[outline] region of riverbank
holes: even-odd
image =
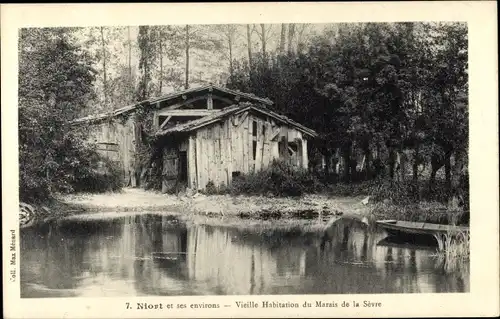
[[[46,209],[37,209],[36,221],[62,218],[67,216],[84,214],[115,215],[119,213],[165,213],[178,215],[184,219],[207,224],[215,224],[252,225],[261,227],[281,225],[286,228],[302,227],[306,224],[314,224],[312,228],[317,228],[318,224],[323,225],[333,216],[352,217],[358,219],[365,217],[372,221],[379,219],[393,219],[413,221],[440,222],[459,218],[460,212],[454,212],[448,209],[445,204],[423,202],[413,205],[396,205],[387,201],[374,203],[366,200],[366,196],[334,196],[326,194],[311,194],[298,197],[274,197],[238,195],[205,195],[200,193],[192,194],[186,193],[174,195],[134,188],[126,188],[118,192],[111,192],[96,194],[78,194],[60,195],[53,201],[46,205]]]
[[[134,212],[138,211],[165,212],[200,215],[211,217],[237,217],[247,219],[251,219],[298,218],[312,218],[321,215],[340,215],[365,216],[369,211],[366,205],[361,204],[362,197],[333,197],[325,195],[307,195],[300,197],[282,197],[214,195],[204,195],[199,193],[192,195],[184,194],[172,195],[132,188],[125,188],[121,192],[97,194],[83,194],[59,196],[58,200],[63,204],[74,207],[85,212]]]
[[[192,195],[187,194],[173,195],[133,188],[126,188],[119,192],[112,192],[97,194],[80,194],[60,195],[53,201],[47,204],[44,209],[37,209],[36,218],[29,223],[82,215],[110,215],[133,213],[161,213],[174,214],[185,220],[197,223],[233,225],[231,226],[259,227],[264,230],[274,227],[278,224],[284,228],[291,230],[295,228],[315,230],[321,228],[333,216],[347,216],[360,219],[369,215],[369,207],[361,203],[363,197],[343,197],[323,195],[305,195],[301,197],[282,197],[214,195],[204,195],[199,193]]]
[[[28,227],[36,223],[65,218],[84,220],[102,219],[133,214],[156,214],[175,215],[177,219],[187,223],[231,227],[244,231],[250,229],[264,235],[279,232],[302,235],[322,231],[329,220],[334,216],[340,216],[360,220],[370,212],[369,206],[362,203],[363,196],[350,197],[321,195],[305,195],[301,197],[283,197],[212,195],[194,194],[170,195],[157,192],[134,188],[126,188],[120,191],[96,194],[81,194],[59,195],[52,201],[42,206],[36,206],[36,217],[20,227]]]

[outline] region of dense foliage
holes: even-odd
[[[78,130],[71,126],[70,121],[79,115],[82,108],[86,106],[93,99],[93,83],[95,75],[90,57],[78,46],[72,36],[74,30],[62,28],[58,29],[24,29],[20,32],[19,51],[19,140],[20,196],[21,200],[36,200],[48,198],[55,192],[66,192],[79,190],[92,191],[119,187],[119,180],[116,169],[109,161],[102,160],[91,146],[85,144],[85,128]]]
[[[244,194],[274,196],[301,196],[302,194],[316,192],[324,187],[317,178],[306,170],[299,169],[282,161],[274,160],[269,167],[265,168],[260,171],[239,176],[234,178],[228,192],[235,194]]]
[[[416,185],[423,171],[428,170],[428,185],[431,190],[435,185],[436,172],[444,166],[448,195],[458,195],[464,197],[459,181],[462,175],[466,175],[468,142],[467,61],[467,28],[465,24],[381,23],[352,24],[339,28],[337,33],[325,33],[312,39],[308,47],[298,53],[291,52],[272,55],[254,54],[251,65],[245,60],[235,61],[233,74],[228,83],[231,88],[252,92],[259,96],[267,97],[274,101],[276,110],[285,114],[316,130],[321,137],[311,145],[310,153],[326,156],[326,175],[338,173],[345,182],[380,177],[393,181],[405,181],[409,179]],[[320,164],[319,157],[311,156],[310,162],[314,166]],[[334,168],[340,161],[342,168],[339,172]]]
[[[338,193],[367,180],[375,197],[390,198],[401,202],[428,199],[443,200],[458,196],[467,205],[468,189],[467,157],[468,151],[468,40],[466,23],[355,23],[330,25],[321,30],[307,24],[255,25],[103,27],[76,29],[24,29],[20,32],[19,53],[19,118],[21,197],[45,197],[56,191],[116,189],[119,179],[111,162],[104,164],[92,147],[84,144],[86,127],[78,131],[70,129],[69,121],[82,114],[106,111],[176,89],[204,83],[202,71],[214,80],[229,75],[226,86],[273,100],[272,108],[317,131],[320,138],[308,143],[310,168],[323,183],[342,182],[331,190]],[[305,179],[308,173],[290,171],[275,163],[266,172],[253,174],[234,186],[247,193],[264,192],[252,187],[273,181],[266,192],[291,195],[303,192],[295,183],[315,184]],[[155,146],[148,142],[148,117],[140,118],[137,131],[145,134],[135,166],[136,176],[145,187],[159,188],[161,181],[152,179],[142,180],[155,157]]]

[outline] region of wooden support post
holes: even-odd
[[[153,127],[155,130],[159,128],[159,116],[156,110],[155,112],[154,110],[153,115]]]
[[[202,181],[202,173],[203,163],[201,147],[201,137],[199,132],[193,137],[195,138],[196,158],[196,168],[197,166],[196,174],[197,178],[196,185],[198,191],[204,187],[201,185]]]
[[[207,108],[208,110],[212,110],[213,108],[213,98],[211,92],[209,95],[208,93],[207,100]]]
[[[253,162],[254,164],[253,155],[253,127],[251,119],[248,117],[244,120],[243,127],[238,130],[238,133],[241,137],[241,141],[239,141],[240,147],[239,151],[241,155],[242,161],[242,166],[241,166],[243,173],[247,174],[253,171]]]
[[[226,121],[227,138],[226,142],[227,152],[226,157],[227,155],[227,186],[231,185],[232,181],[233,164],[232,149],[233,149],[232,144],[232,128],[230,124],[230,121]]]
[[[282,129],[282,134],[281,132],[283,147],[283,152],[284,153],[280,154],[283,158],[283,160],[287,163],[289,163],[289,159],[290,159],[288,148],[289,150],[288,141],[288,128],[285,126],[283,126]]]
[[[261,121],[257,121],[256,129],[257,128],[256,136],[255,165],[255,172],[260,171],[262,166],[262,157],[263,153],[262,151],[263,145],[262,126],[263,128],[262,123]],[[253,153],[253,148],[252,151]]]
[[[308,152],[307,143],[307,139],[302,139],[302,166],[304,169],[308,169]]]
[[[188,155],[187,153],[188,159],[188,187],[194,190],[197,187],[196,182],[197,171],[196,162],[196,141],[194,136],[190,136],[188,142]]]

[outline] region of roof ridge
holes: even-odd
[[[246,109],[254,109],[263,113],[271,116],[280,121],[293,126],[306,133],[313,136],[317,136],[317,133],[313,129],[308,128],[284,115],[279,114],[264,107],[247,102],[239,102],[241,103],[229,106],[219,111],[194,120],[189,121],[166,129],[160,129],[153,135],[158,136],[163,136],[172,133],[188,132],[213,123],[220,121],[226,116],[235,113],[243,111]]]

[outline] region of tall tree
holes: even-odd
[[[144,100],[150,97],[153,90],[152,75],[152,69],[155,68],[157,55],[155,53],[155,49],[157,38],[153,28],[147,26],[140,26],[137,39],[140,53],[139,64],[139,69],[141,74],[140,79],[139,86],[137,94],[137,98],[139,101]]]
[[[266,64],[268,59],[267,48],[268,43],[272,36],[273,27],[272,25],[260,24],[258,29],[256,31],[261,43],[261,53],[264,64]]]
[[[101,42],[102,57],[103,71],[103,84],[104,104],[107,106],[109,102],[108,99],[108,94],[107,71],[106,66],[107,54],[107,50],[106,48],[107,44],[105,40],[104,31],[104,27],[99,27]]]
[[[252,30],[250,24],[247,24],[246,26],[247,44],[248,58],[248,62],[250,70],[251,70],[253,66],[252,55],[252,34],[254,30],[254,26],[252,24]]]
[[[280,54],[283,55],[285,50],[286,38],[286,24],[282,23],[284,24],[281,24],[281,32],[280,36],[279,51]]]
[[[187,89],[189,88],[189,58],[190,42],[189,25],[186,25],[185,28],[185,83],[184,88]]]
[[[288,38],[287,45],[288,43],[288,48],[287,50],[289,54],[293,53],[293,42],[295,35],[295,24],[291,23],[289,24],[288,25]]]
[[[19,150],[20,172],[20,196],[22,200],[46,198],[54,191],[70,191],[78,187],[84,176],[92,176],[92,168],[89,161],[94,153],[83,143],[87,130],[76,130],[67,123],[79,116],[82,108],[89,105],[95,98],[93,87],[96,72],[92,67],[92,57],[77,44],[74,28],[29,28],[20,30],[19,43]]]
[[[131,32],[131,28],[129,25],[127,28],[127,36],[128,54],[127,58],[128,62],[128,84],[130,92],[133,92],[134,85],[133,81],[132,70],[132,43]]]
[[[233,25],[227,24],[225,25],[219,25],[215,26],[215,31],[218,33],[222,43],[224,43],[224,49],[228,53],[224,53],[223,56],[226,56],[229,62],[229,75],[233,77],[234,65],[233,67],[234,59],[234,52],[236,44],[238,37],[238,25]]]
[[[221,40],[213,35],[212,30],[209,26],[186,25],[184,29],[184,37],[185,63],[186,61],[185,70],[185,80],[184,87],[187,88],[190,86],[191,82],[190,76],[192,71],[190,63],[190,59],[192,55],[197,59],[197,64],[206,65],[208,59],[210,63],[214,63],[212,59],[212,55],[208,54],[210,52],[220,52],[221,46]],[[193,69],[194,72],[200,72],[200,70]],[[193,82],[197,82],[197,78],[193,78]],[[198,82],[205,82],[202,80],[198,79]]]

